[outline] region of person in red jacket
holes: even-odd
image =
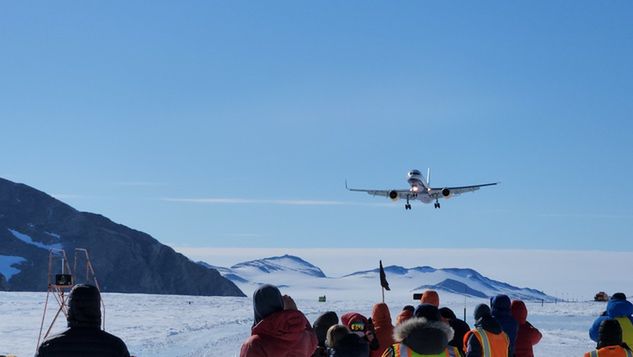
[[[263,285],[253,293],[254,317],[254,323],[251,331],[251,335],[244,343],[241,348],[240,357],[310,357],[317,347],[317,337],[306,317],[298,310],[292,298],[286,295],[282,296],[277,287],[270,285]]]
[[[517,321],[519,325],[515,346],[514,357],[534,357],[533,348],[541,339],[542,335],[539,330],[532,326],[527,320],[527,308],[523,301],[519,300],[513,300],[511,304],[511,311],[513,316]]]
[[[346,326],[351,332],[356,334],[363,338],[367,341],[371,352],[378,349],[380,345],[378,338],[376,336],[374,327],[373,322],[371,318],[367,319],[366,317],[359,313],[355,312],[350,312],[341,316],[341,320],[342,324]]]
[[[393,344],[395,343],[393,336],[394,327],[392,323],[390,312],[388,306],[384,303],[378,303],[373,306],[372,313],[372,320],[374,325],[375,331],[379,346],[376,350],[372,350],[370,354],[371,357],[381,357],[384,351]]]

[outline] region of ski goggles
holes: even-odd
[[[358,322],[352,322],[350,325],[350,330],[353,332],[357,332],[366,330],[365,329],[365,323],[361,321],[356,321]]]

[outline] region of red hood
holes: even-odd
[[[391,325],[392,321],[391,320],[390,312],[388,306],[384,303],[378,303],[373,306],[372,315],[372,321],[376,327],[380,326]]]
[[[516,319],[519,324],[520,325],[525,324],[527,320],[527,310],[526,306],[523,301],[519,300],[513,300],[511,304],[511,308],[512,316]]]
[[[350,326],[351,322],[358,321],[362,321],[366,326],[368,322],[368,321],[366,317],[359,313],[355,312],[350,312],[341,316],[341,320],[342,324],[348,327]]]
[[[279,343],[291,348],[293,343],[299,340],[302,336],[306,329],[310,329],[310,325],[309,322],[301,312],[296,310],[285,310],[276,312],[268,316],[252,328],[252,335],[267,336],[272,338],[272,340],[278,340]]]
[[[240,352],[240,357],[259,357],[274,356],[297,357],[309,356],[313,353],[317,346],[317,338],[308,321],[300,311],[294,310],[284,310],[273,313],[269,315],[252,328],[252,334],[249,338],[242,346]]]

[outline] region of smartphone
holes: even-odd
[[[413,299],[416,300],[420,300],[423,294],[421,293],[414,293],[413,295]]]

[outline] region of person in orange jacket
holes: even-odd
[[[373,357],[381,357],[385,350],[394,343],[393,334],[394,326],[393,326],[388,306],[384,303],[378,303],[373,306],[372,313],[372,319],[374,326],[375,332],[379,345],[377,349],[371,351],[370,356]]]
[[[454,331],[454,337],[450,342],[449,340],[449,345],[456,347],[459,351],[463,351],[463,340],[466,333],[471,330],[470,326],[464,321],[456,317],[455,313],[451,309],[447,307],[443,307],[439,309],[442,320],[443,321],[449,324],[449,325]]]
[[[627,345],[622,342],[622,330],[618,321],[613,319],[609,319],[601,322],[599,326],[599,339],[596,350],[584,353],[584,357],[633,357],[633,353]]]
[[[398,315],[396,319],[396,325],[398,325],[403,322],[413,317],[413,316],[415,309],[412,305],[405,305],[403,309]]]
[[[520,300],[513,300],[511,304],[511,311],[513,316],[518,322],[519,326],[515,343],[515,357],[534,357],[533,348],[541,339],[542,335],[539,330],[530,324],[527,320],[527,315],[528,311],[524,302]]]
[[[420,299],[420,303],[423,304],[429,304],[433,305],[438,308],[439,308],[440,302],[439,296],[437,292],[434,290],[425,290]]]

